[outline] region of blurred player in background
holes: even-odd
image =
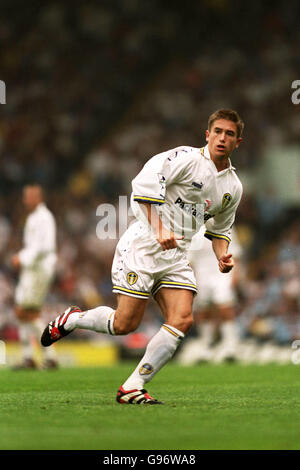
[[[230,250],[235,260],[235,268],[226,277],[219,271],[214,254],[211,248],[210,243],[204,236],[202,228],[193,238],[189,255],[189,259],[194,271],[197,283],[198,293],[194,303],[194,319],[198,337],[189,339],[184,345],[178,356],[179,363],[188,365],[203,361],[211,361],[218,362],[236,360],[239,341],[239,333],[235,317],[236,294],[235,289],[239,281],[240,271],[241,248],[237,236],[236,231],[232,228]],[[218,333],[221,339],[216,348],[213,347]]]
[[[227,253],[231,230],[242,193],[242,185],[231,164],[230,155],[239,145],[244,124],[237,113],[231,110],[219,110],[210,116],[206,133],[207,146],[200,148],[182,146],[156,155],[149,160],[132,182],[132,209],[137,220],[123,234],[117,246],[112,268],[113,292],[118,293],[118,306],[115,310],[107,306],[101,306],[83,312],[79,307],[71,307],[48,324],[43,333],[41,341],[44,346],[49,346],[77,328],[87,329],[113,335],[124,335],[136,330],[142,320],[149,296],[153,295],[160,308],[165,322],[148,344],[144,356],[134,371],[117,391],[117,401],[122,404],[162,404],[148,394],[144,387],[171,358],[193,323],[192,310],[193,298],[197,290],[195,277],[186,255],[192,238],[206,221],[206,236],[210,239],[221,273],[228,273],[234,266],[232,255]]]
[[[37,365],[34,359],[34,339],[36,344],[40,345],[40,337],[43,330],[43,323],[40,317],[41,310],[55,273],[56,258],[56,225],[54,217],[45,204],[42,187],[35,184],[23,187],[23,203],[26,210],[29,214],[25,223],[23,239],[24,248],[12,257],[12,263],[15,269],[19,271],[19,279],[15,293],[15,311],[19,324],[19,337],[22,348],[22,362],[14,367],[14,369],[36,369]],[[41,348],[44,359],[43,368],[53,368],[58,367],[54,348],[45,349]]]

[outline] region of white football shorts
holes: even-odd
[[[42,306],[48,293],[51,283],[53,279],[53,273],[45,272],[44,270],[38,269],[23,268],[20,275],[19,281],[16,287],[15,296],[15,303],[25,309],[35,309],[39,310]]]
[[[217,259],[216,262],[211,268],[205,269],[205,267],[194,264],[194,270],[197,282],[198,293],[194,302],[194,308],[199,309],[212,305],[220,305],[229,306],[234,305],[236,299],[233,287],[232,286],[232,273],[222,273],[218,271]]]
[[[196,294],[197,290],[195,277],[184,250],[177,248],[169,250],[163,251],[160,244],[144,225],[138,221],[130,226],[122,236],[119,241],[116,250],[112,266],[112,280],[114,293],[123,294],[134,297],[147,299],[151,293],[154,297],[158,291],[164,287],[170,288],[187,289],[192,291]]]

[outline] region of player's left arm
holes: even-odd
[[[232,257],[232,253],[228,252],[228,247],[231,240],[231,232],[235,217],[236,211],[240,202],[242,194],[242,186],[239,185],[230,203],[227,208],[218,214],[215,215],[213,219],[208,220],[206,224],[206,229],[205,236],[212,241],[212,246],[217,258],[219,266],[219,270],[223,273],[230,272],[234,266],[234,261]]]
[[[225,273],[229,273],[227,272],[231,271],[234,266],[234,261],[231,253],[227,253],[229,244],[227,240],[217,238],[213,238],[212,241],[212,247],[215,253],[216,257],[218,261],[219,267],[220,272]]]

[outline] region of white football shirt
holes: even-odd
[[[148,203],[153,204],[161,217],[163,224],[179,236],[184,235],[184,240],[177,241],[179,248],[187,249],[192,238],[202,225],[206,225],[205,236],[210,239],[214,237],[230,241],[231,228],[235,219],[235,214],[242,195],[242,185],[235,172],[235,168],[230,164],[228,168],[219,172],[210,157],[208,146],[201,148],[182,146],[156,155],[149,160],[132,182],[132,188],[131,207],[136,218],[149,225],[138,203]]]
[[[27,268],[38,267],[38,265],[44,265],[47,270],[51,271],[55,264],[56,260],[56,225],[54,217],[44,203],[40,203],[32,213],[27,217],[24,229],[24,237],[23,235],[24,248],[19,253],[20,262],[23,268]]]

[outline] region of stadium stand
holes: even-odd
[[[237,22],[233,10],[242,6],[230,1],[196,3],[191,12],[184,12],[175,1],[172,9],[164,2],[154,1],[140,9],[136,0],[97,3],[76,1],[71,9],[57,2],[32,2],[30,8],[9,9],[9,2],[3,2],[8,14],[0,20],[2,78],[7,84],[7,105],[1,107],[0,130],[0,328],[3,339],[16,339],[13,310],[13,295],[16,277],[10,266],[10,257],[19,246],[24,215],[20,200],[22,185],[34,180],[46,187],[48,204],[57,218],[59,259],[57,277],[44,313],[46,319],[69,304],[78,304],[85,308],[112,302],[110,268],[116,240],[98,240],[96,207],[107,202],[117,205],[119,195],[130,194],[130,181],[149,157],[163,150],[184,144],[198,147],[205,144],[202,133],[207,127],[206,117],[217,108],[228,107],[237,109],[246,122],[245,141],[233,162],[238,169],[245,188],[245,195],[238,212],[237,227],[245,252],[247,285],[240,286],[239,321],[242,337],[288,345],[300,335],[300,240],[298,219],[300,201],[283,203],[278,192],[269,197],[255,180],[267,148],[270,144],[283,148],[296,147],[299,153],[300,107],[291,104],[291,86],[299,68],[298,1],[290,0],[288,9],[280,8],[282,1],[275,2],[271,13],[261,1],[250,4],[248,20]],[[257,44],[247,42],[248,27],[257,30]],[[189,28],[191,15],[199,18],[199,30]],[[225,45],[217,30],[225,25],[228,31]],[[152,330],[146,317],[143,330],[150,334]],[[156,315],[155,306],[151,304],[148,315]],[[79,332],[79,338],[89,337],[87,332]],[[206,38],[210,30],[216,31],[213,37]]]

